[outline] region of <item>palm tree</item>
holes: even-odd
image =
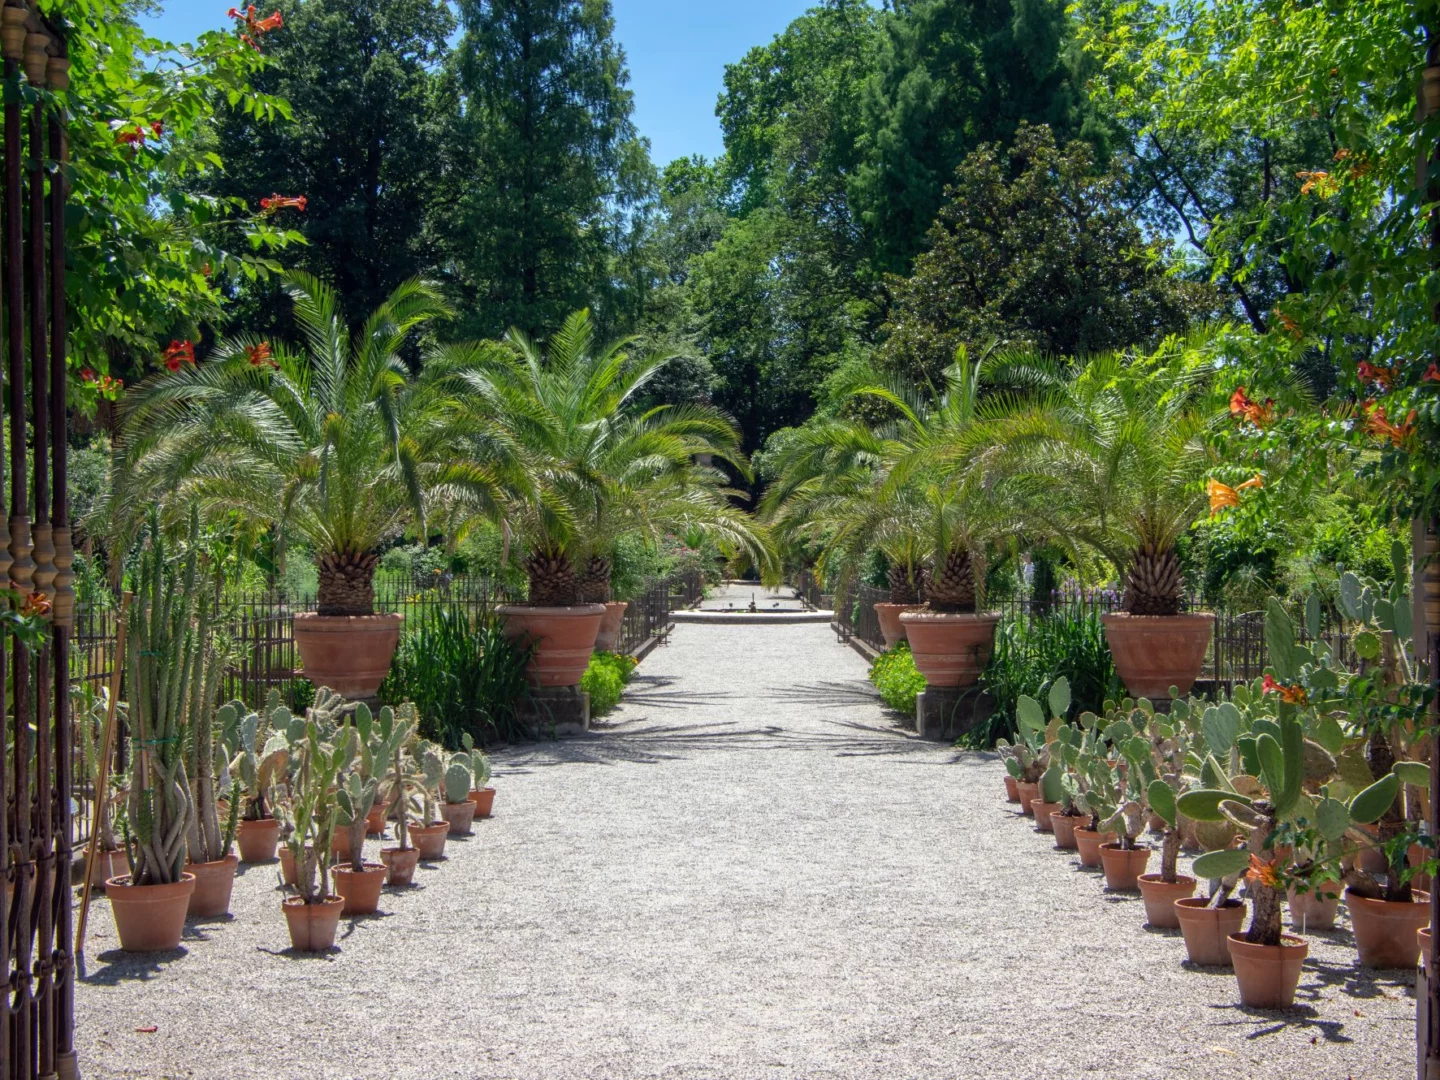
[[[424,523],[422,442],[429,436],[423,403],[398,351],[414,330],[446,310],[434,287],[419,281],[404,282],[353,332],[342,320],[335,291],[311,276],[296,273],[285,279],[304,344],[299,351],[244,335],[225,341],[206,362],[150,377],[127,395],[122,416],[120,490],[139,505],[171,490],[212,510],[239,510],[252,520],[270,523],[281,537],[294,534],[314,546],[319,570],[319,615],[372,615],[373,581],[381,540],[398,532],[408,519]]]
[[[774,560],[763,532],[734,506],[723,475],[711,462],[725,462],[743,477],[750,474],[735,423],[718,410],[697,404],[638,409],[641,392],[675,355],[661,352],[638,356],[629,353],[630,338],[598,345],[589,311],[575,312],[543,346],[514,329],[502,341],[443,349],[429,361],[423,380],[429,393],[447,400],[447,416],[436,438],[447,445],[451,461],[433,476],[438,496],[472,513],[498,520],[525,550],[531,603],[542,607],[610,599],[611,555],[616,536],[632,531],[655,539],[667,531],[698,531],[767,565]]]
[[[1209,372],[1195,362],[1195,341],[1171,340],[1149,358],[1106,353],[1082,363],[1070,379],[1054,384],[1041,400],[968,440],[951,455],[1001,472],[1022,490],[1033,513],[1044,514],[1060,532],[1103,556],[1125,580],[1124,611],[1137,615],[1174,615],[1181,609],[1185,586],[1175,545],[1207,506],[1202,480],[1212,457],[1209,440],[1225,417],[1212,400]]]

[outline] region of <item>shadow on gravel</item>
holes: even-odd
[[[1229,1026],[1255,1026],[1246,1036],[1246,1040],[1254,1040],[1292,1030],[1314,1029],[1326,1042],[1342,1044],[1354,1042],[1352,1038],[1344,1034],[1344,1025],[1337,1021],[1320,1020],[1318,1012],[1309,1005],[1299,1004],[1288,1010],[1267,1010],[1250,1008],[1238,1004],[1212,1005],[1212,1009],[1223,1010],[1236,1014],[1235,1019],[1224,1022]]]
[[[1303,981],[1297,991],[1298,998],[1319,999],[1323,990],[1338,986],[1346,996],[1359,999],[1392,998],[1413,992],[1415,975],[1413,969],[1398,969],[1386,970],[1366,968],[1355,965],[1340,966],[1307,959],[1303,972]]]
[[[82,963],[78,969],[80,983],[101,986],[116,986],[129,982],[146,982],[162,974],[169,964],[186,957],[189,951],[183,945],[177,949],[158,953],[133,953],[114,948],[93,957],[104,965],[92,971],[87,971],[88,965]]]
[[[340,956],[341,951],[340,946],[336,945],[327,950],[319,951],[303,951],[292,948],[276,949],[257,947],[257,951],[279,958],[295,961],[321,961],[332,962]]]

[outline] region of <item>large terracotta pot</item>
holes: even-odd
[[[1429,894],[1419,890],[1412,890],[1414,902],[1406,903],[1370,899],[1356,895],[1347,888],[1344,898],[1349,911],[1360,965],[1374,968],[1415,968],[1419,955],[1417,931],[1430,923]]]
[[[180,945],[190,897],[195,888],[196,878],[192,873],[183,873],[177,883],[139,886],[131,884],[128,876],[107,880],[106,889],[122,950],[134,952],[171,951]]]
[[[499,608],[508,638],[529,641],[535,647],[526,673],[532,685],[539,687],[572,687],[578,685],[589,664],[605,609],[601,603],[558,607],[534,607],[523,605],[507,605]]]
[[[900,617],[904,612],[918,610],[918,606],[880,602],[873,605],[881,632],[888,649],[907,639],[906,627],[902,624]]]
[[[275,859],[280,830],[280,822],[272,817],[253,820],[241,820],[238,825],[237,840],[241,860],[247,863],[258,863],[269,862]]]
[[[1042,798],[1036,797],[1031,801],[1031,811],[1036,823],[1037,831],[1045,833],[1053,833],[1053,825],[1051,821],[1051,815],[1057,812],[1062,807],[1060,803],[1044,802]]]
[[[294,617],[294,635],[296,647],[301,657],[303,675],[317,687],[327,687],[348,699],[369,698],[374,696],[389,671],[404,619],[403,615],[391,613],[362,616],[322,616],[315,613],[297,613]]]
[[[1204,897],[1192,897],[1175,900],[1174,904],[1176,916],[1185,942],[1190,963],[1203,966],[1232,966],[1228,943],[1229,936],[1240,932],[1246,913],[1245,905],[1236,899],[1227,900],[1220,908],[1209,909],[1209,899]]]
[[[418,865],[420,853],[415,847],[401,848],[382,848],[381,855],[382,862],[387,869],[386,884],[394,886],[407,886],[411,884]]]
[[[1162,880],[1162,874],[1147,874],[1139,875],[1137,882],[1145,906],[1147,926],[1160,929],[1179,929],[1180,925],[1175,906],[1177,900],[1193,897],[1197,881],[1191,876],[1176,875],[1176,882],[1167,883]]]
[[[446,838],[449,832],[449,822],[439,821],[426,826],[413,825],[408,829],[410,840],[418,850],[421,859],[428,862],[443,858]]]
[[[237,855],[232,854],[221,860],[197,864],[188,862],[187,871],[195,876],[196,882],[188,903],[187,913],[189,917],[214,918],[228,914],[235,875],[239,860]]]
[[[1303,938],[1293,935],[1282,935],[1282,944],[1276,946],[1256,945],[1246,942],[1243,934],[1236,932],[1227,937],[1228,946],[1238,980],[1241,1004],[1246,1007],[1262,1009],[1289,1009],[1293,1004],[1303,964],[1308,952],[1308,944]]]
[[[478,819],[489,818],[492,812],[496,792],[494,788],[488,787],[482,790],[472,790],[469,794],[469,798],[476,806],[474,818]]]
[[[1169,688],[1174,685],[1182,696],[1189,692],[1202,670],[1207,649],[1213,632],[1214,616],[1210,614],[1186,614],[1171,616],[1138,616],[1125,613],[1112,613],[1101,616],[1117,671],[1131,695],[1158,701],[1169,701]]]
[[[974,685],[990,661],[999,615],[940,613],[927,610],[910,610],[899,616],[911,646],[917,670],[924,676],[928,685],[938,687],[958,687]]]
[[[1338,886],[1332,881],[1300,893],[1291,888],[1287,894],[1292,928],[1303,934],[1310,931],[1327,931],[1333,929],[1338,908],[1339,898]]]
[[[605,612],[601,620],[594,647],[596,652],[614,652],[618,644],[625,613],[629,605],[624,602],[608,602],[604,605]]]
[[[1148,848],[1123,849],[1119,843],[1105,843],[1100,845],[1100,855],[1107,886],[1111,891],[1134,891],[1138,889],[1138,877],[1146,871],[1151,852]]]
[[[127,876],[131,872],[127,853],[123,848],[112,851],[96,850],[91,875],[91,889],[104,889],[106,883],[109,879]],[[7,883],[13,888],[14,883]]]
[[[454,836],[471,835],[476,804],[467,798],[464,802],[454,804],[444,803],[439,808],[449,827],[449,835]]]
[[[348,867],[332,870],[335,892],[345,900],[341,914],[346,916],[374,914],[377,910],[382,887],[389,871],[384,864],[364,863],[361,871],[357,872]]]
[[[1055,848],[1065,850],[1073,850],[1077,849],[1076,828],[1089,819],[1084,816],[1076,815],[1069,815],[1057,811],[1050,815],[1052,830],[1055,837]]]
[[[286,898],[282,903],[293,948],[299,951],[315,952],[328,950],[334,946],[338,923],[345,901],[341,896],[333,896],[313,905],[305,905],[299,897]]]
[[[1102,845],[1113,842],[1117,837],[1113,831],[1103,832],[1077,826],[1074,832],[1081,867],[1097,869],[1102,866],[1100,849]]]

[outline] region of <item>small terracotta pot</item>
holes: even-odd
[[[1247,1007],[1261,1009],[1287,1009],[1292,1007],[1303,964],[1308,952],[1308,944],[1303,938],[1293,935],[1282,935],[1282,944],[1275,946],[1256,945],[1246,942],[1243,934],[1236,932],[1226,938],[1238,981],[1241,1004]]]
[[[384,864],[365,863],[363,870],[357,872],[347,867],[334,869],[332,873],[336,893],[345,900],[341,914],[347,916],[372,914],[377,911],[382,887],[389,872]]]
[[[605,612],[601,620],[594,647],[596,652],[614,652],[620,637],[624,615],[629,605],[623,602],[608,602],[604,604]]]
[[[106,883],[109,879],[128,876],[130,872],[128,853],[123,849],[117,849],[109,852],[97,849],[92,867],[91,878],[92,889],[104,889]]]
[[[1287,893],[1292,928],[1303,934],[1309,931],[1327,931],[1334,928],[1340,898],[1337,885],[1331,881],[1300,893],[1291,888]]]
[[[1100,847],[1117,839],[1115,832],[1102,832],[1078,826],[1073,830],[1081,867],[1100,868],[1102,864]]]
[[[1050,820],[1055,839],[1056,849],[1071,850],[1077,849],[1076,830],[1079,824],[1087,819],[1083,816],[1069,815],[1057,811],[1050,815]]]
[[[1191,897],[1174,901],[1175,911],[1191,963],[1203,966],[1230,967],[1232,963],[1228,945],[1228,936],[1239,933],[1246,914],[1245,904],[1235,899],[1228,900],[1219,908],[1210,910],[1208,897]]]
[[[958,687],[975,685],[991,659],[996,629],[1001,616],[994,614],[966,614],[914,610],[901,613],[900,619],[910,643],[916,668],[930,687]]]
[[[382,848],[380,855],[382,862],[387,869],[386,884],[394,886],[411,886],[418,865],[420,854],[417,848],[412,847],[402,848]]]
[[[139,886],[130,884],[129,876],[108,879],[106,889],[122,950],[133,952],[150,952],[174,950],[180,945],[190,897],[195,888],[196,877],[187,871],[177,883]]]
[[[1157,701],[1169,701],[1169,687],[1175,686],[1182,696],[1187,695],[1201,672],[1214,625],[1214,615],[1200,613],[1168,616],[1136,615],[1120,612],[1101,615],[1117,672],[1131,695]]]
[[[1049,833],[1054,830],[1050,819],[1051,815],[1060,809],[1061,803],[1049,803],[1037,796],[1031,803],[1031,814],[1035,819],[1037,830],[1044,833]]]
[[[1366,845],[1359,849],[1356,862],[1358,868],[1363,872],[1376,875],[1384,875],[1388,873],[1388,864],[1383,850]]]
[[[1022,814],[1026,816],[1033,816],[1033,800],[1038,797],[1038,784],[1019,781],[1017,785],[1017,792]]]
[[[1010,803],[1019,803],[1019,797],[1016,778],[1007,773],[1004,777],[1004,781],[1006,794],[1006,800]]]
[[[1151,928],[1166,929],[1178,929],[1180,925],[1175,906],[1175,901],[1192,897],[1196,887],[1196,881],[1193,877],[1177,874],[1175,883],[1165,883],[1161,874],[1147,874],[1139,875],[1137,882],[1145,905],[1147,923]]]
[[[482,790],[472,790],[469,795],[470,800],[475,804],[476,808],[474,818],[479,819],[489,818],[492,812],[496,791],[493,787],[488,787]]]
[[[507,638],[529,642],[534,646],[526,672],[531,684],[538,687],[572,687],[578,685],[588,667],[605,609],[603,604],[580,604],[569,606],[546,607],[521,605],[505,605],[498,608]]]
[[[449,832],[449,822],[439,821],[427,826],[412,825],[409,829],[409,836],[419,853],[419,859],[428,862],[443,858],[446,838]]]
[[[334,946],[338,923],[345,901],[341,896],[331,896],[316,904],[306,906],[299,897],[288,898],[281,903],[286,918],[292,946],[297,951],[315,952],[328,950]]]
[[[385,831],[386,811],[385,806],[374,806],[367,815],[366,824],[366,836],[383,836]]]
[[[204,863],[187,863],[187,871],[195,876],[196,883],[189,899],[187,913],[188,917],[213,918],[228,915],[235,874],[239,861],[238,855],[230,854],[221,860]]]
[[[280,822],[272,817],[253,820],[241,820],[238,825],[237,840],[241,860],[247,863],[262,863],[275,860],[280,831]]]
[[[351,852],[349,840],[348,828],[337,826],[332,838],[331,853],[331,865],[337,865],[341,863],[348,863],[351,859]]]
[[[323,616],[313,612],[295,613],[293,631],[296,648],[300,655],[304,676],[317,687],[326,686],[349,700],[374,696],[389,671],[404,620],[401,614],[387,613],[358,616]]]
[[[873,605],[877,618],[879,628],[881,632],[887,649],[892,648],[900,642],[906,640],[906,629],[900,619],[901,614],[919,609],[919,605],[908,605],[880,602]]]
[[[298,885],[298,874],[295,859],[288,846],[281,846],[278,851],[283,885],[292,886]]]
[[[1345,889],[1344,898],[1349,911],[1360,965],[1374,968],[1415,968],[1419,953],[1417,931],[1430,923],[1429,894],[1421,890],[1413,890],[1414,902],[1406,903],[1367,899]]]
[[[441,805],[441,812],[449,827],[449,835],[454,836],[471,835],[475,810],[475,804],[467,798],[464,802],[452,804],[446,803]]]
[[[1111,891],[1135,891],[1138,887],[1138,878],[1147,868],[1151,852],[1149,848],[1124,849],[1117,843],[1100,844],[1100,855],[1107,886]]]

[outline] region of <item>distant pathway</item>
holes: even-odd
[[[441,867],[422,871],[423,888],[384,899],[385,916],[342,925],[342,951],[320,959],[289,954],[270,868],[249,868],[237,886],[234,924],[195,927],[186,955],[138,961],[115,952],[108,910],[97,910],[88,981],[78,989],[81,1061],[86,1078],[195,1077],[235,1080],[489,1080],[804,1078],[991,1080],[1292,1077],[1379,1080],[1413,1075],[1413,997],[1407,975],[1360,976],[1350,948],[1316,942],[1300,994],[1305,1007],[1287,1018],[1239,1010],[1230,975],[1184,970],[1178,937],[1143,930],[1139,899],[1112,897],[1003,804],[998,762],[908,737],[873,699],[862,660],[823,626],[679,626],[669,645],[645,660],[623,706],[587,738],[521,748],[497,756],[497,813]]]

